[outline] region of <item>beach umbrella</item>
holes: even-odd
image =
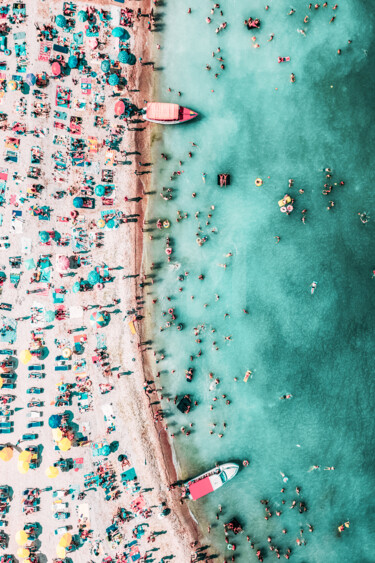
[[[121,27],[115,27],[112,31],[112,36],[116,38],[123,38],[123,37],[125,34],[125,29]]]
[[[52,435],[53,439],[57,442],[59,442],[62,440],[63,436],[63,434],[60,428],[53,428],[52,431]]]
[[[32,453],[30,451],[24,450],[19,454],[18,461],[21,462],[30,462],[32,457]]]
[[[70,348],[66,347],[63,351],[62,354],[65,359],[66,359],[70,358],[72,354],[72,350]]]
[[[44,317],[46,322],[51,322],[55,320],[55,311],[49,310],[44,312]]]
[[[65,270],[69,269],[70,265],[70,259],[66,256],[60,256],[58,262],[59,268],[63,270]]]
[[[8,86],[9,90],[13,91],[17,89],[17,82],[13,80],[9,81],[8,82]]]
[[[25,474],[28,472],[29,468],[29,463],[25,461],[19,461],[17,465],[17,470],[18,468],[19,473],[24,474]]]
[[[61,451],[68,451],[71,447],[72,443],[71,442],[67,437],[63,438],[58,442],[58,446]]]
[[[76,197],[73,199],[73,203],[74,207],[79,208],[79,209],[83,207],[83,205],[84,201],[82,197]]]
[[[0,389],[1,389],[4,383],[4,379],[0,376]]]
[[[17,556],[23,558],[23,559],[27,558],[30,554],[30,550],[26,548],[22,547],[20,547],[17,551]]]
[[[95,188],[95,194],[100,197],[104,196],[105,194],[105,187],[102,185],[97,185]]]
[[[67,532],[61,536],[59,543],[59,545],[65,548],[69,546],[71,544],[72,540],[72,536],[71,534]]]
[[[59,76],[61,73],[61,65],[56,61],[54,62],[53,62],[51,67],[52,73],[55,76]]]
[[[57,545],[56,550],[56,552],[57,556],[65,560],[66,552],[65,548],[60,545]]]
[[[108,313],[94,312],[93,312],[90,317],[90,321],[95,324],[96,324],[97,327],[105,327],[109,322],[110,318]]]
[[[88,18],[87,12],[83,10],[80,10],[77,15],[78,20],[81,22],[86,22]]]
[[[111,449],[109,445],[104,445],[106,446],[103,446],[102,450],[102,454],[103,456],[107,456],[111,453]]]
[[[128,63],[129,57],[130,59],[130,54],[126,51],[120,51],[118,55],[118,60],[119,62],[124,64]]]
[[[49,241],[50,237],[50,234],[46,231],[40,231],[39,233],[39,237],[41,241],[41,242],[45,243]]]
[[[28,540],[29,536],[25,530],[20,530],[16,533],[15,537],[16,543],[20,546],[21,546],[25,545]]]
[[[80,291],[80,287],[81,287],[79,282],[75,282],[72,287],[72,292],[74,293],[78,293]]]
[[[111,65],[109,60],[103,60],[101,64],[101,70],[106,73],[107,72],[110,70]]]
[[[26,365],[31,361],[32,357],[32,355],[30,351],[28,350],[22,350],[20,354],[20,360],[22,364]]]
[[[92,270],[94,271],[89,272],[88,277],[88,282],[91,284],[89,285],[94,285],[100,282],[100,275],[96,270]]]
[[[55,21],[56,25],[59,27],[63,28],[67,25],[67,21],[66,18],[62,15],[60,14],[56,16]]]
[[[54,414],[50,416],[48,422],[50,428],[54,429],[58,428],[61,422],[61,416],[56,414]]]
[[[111,220],[107,221],[106,226],[107,228],[112,229],[115,227],[115,223],[114,219],[109,219]]]
[[[123,114],[125,110],[125,105],[123,101],[121,100],[120,100],[116,102],[115,107],[115,115],[119,115],[118,116]]]
[[[59,474],[59,470],[58,467],[52,466],[48,466],[46,470],[46,476],[50,478],[55,478]]]
[[[97,227],[100,228],[104,228],[105,226],[105,221],[103,219],[99,219],[97,222]]]
[[[98,45],[98,39],[94,37],[90,37],[88,42],[91,49],[96,49]]]
[[[68,60],[68,63],[69,67],[73,69],[77,67],[78,65],[78,58],[75,56],[71,55]]]
[[[6,462],[11,460],[13,456],[13,450],[11,447],[7,446],[2,449],[0,453],[0,458],[1,460]]]
[[[114,73],[109,76],[108,82],[111,86],[115,86],[118,85],[120,80],[117,74],[115,73]]]
[[[34,74],[32,73],[30,73],[26,75],[26,83],[30,86],[34,85],[36,81],[36,78]]]

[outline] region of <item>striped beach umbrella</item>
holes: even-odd
[[[103,327],[107,326],[110,320],[110,318],[109,313],[103,312],[93,312],[90,317],[90,321],[94,324],[95,324],[97,328]]]

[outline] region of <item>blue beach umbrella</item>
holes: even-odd
[[[101,64],[101,70],[105,73],[109,71],[111,65],[109,60],[103,60]]]
[[[102,185],[97,185],[95,188],[95,194],[100,197],[104,196],[105,194],[105,187]]]
[[[129,53],[129,59],[127,64],[132,65],[134,65],[136,62],[136,58],[134,54],[133,53]]]
[[[118,75],[114,73],[115,74],[111,74],[108,80],[108,82],[111,86],[115,86],[119,84],[119,79]]]
[[[26,81],[29,86],[31,86],[35,84],[36,82],[36,78],[34,74],[32,73],[30,73],[26,75]]]
[[[115,227],[115,221],[113,219],[109,219],[111,220],[107,221],[106,226],[107,228],[112,229]]]
[[[80,10],[77,15],[78,20],[81,22],[86,22],[88,18],[87,12],[83,10]]]
[[[73,69],[77,67],[78,65],[78,59],[77,57],[72,55],[72,56],[69,57],[68,62],[69,67]]]
[[[73,203],[74,207],[78,208],[79,209],[83,207],[84,199],[80,197],[76,197],[73,199]]]
[[[125,28],[117,27],[112,30],[112,36],[118,38],[123,38],[125,30],[123,29]]]
[[[79,282],[75,282],[72,287],[72,292],[74,293],[78,293],[80,291],[80,287],[81,287]]]
[[[131,54],[126,51],[120,51],[118,55],[118,60],[120,63],[127,64],[130,58],[131,58]]]
[[[61,422],[61,416],[56,414],[50,416],[48,421],[49,427],[53,429],[58,428]]]
[[[41,242],[45,243],[49,241],[50,237],[50,234],[46,231],[40,231],[39,233],[39,237],[41,241]]]
[[[106,456],[108,456],[111,452],[110,446],[108,445],[106,445],[101,448],[101,455]]]
[[[51,322],[55,320],[55,311],[49,310],[44,312],[44,317],[46,322]]]
[[[100,282],[100,277],[99,273],[95,270],[92,271],[88,273],[88,282],[91,284],[89,285],[94,285]]]
[[[55,22],[57,26],[62,28],[66,27],[67,21],[65,17],[62,15],[60,14],[56,16]]]

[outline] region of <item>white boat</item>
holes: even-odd
[[[185,122],[197,117],[198,113],[185,107],[172,103],[151,102],[147,103],[143,117],[147,121],[160,124],[176,124]]]
[[[220,465],[190,480],[185,483],[187,497],[194,500],[196,500],[218,489],[227,482],[235,477],[239,469],[239,465],[231,462]]]

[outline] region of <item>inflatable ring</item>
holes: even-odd
[[[91,380],[87,380],[89,381],[85,382],[85,384],[87,387],[91,387],[92,385],[92,381]]]
[[[98,289],[103,289],[104,288],[104,284],[102,283],[98,283],[97,286]]]
[[[284,213],[286,213],[287,209],[285,206],[281,206],[283,207],[280,207],[280,211]]]
[[[288,205],[287,208],[287,212],[292,212],[293,210],[293,206],[292,205]]]
[[[169,314],[173,314],[174,311],[173,308],[169,308],[168,311]]]
[[[164,220],[163,222],[163,226],[164,228],[168,228],[170,227],[170,223],[169,220]]]
[[[78,217],[78,211],[71,211],[70,214],[72,218],[74,218]]]
[[[172,248],[168,247],[165,251],[167,255],[171,255],[172,251]]]
[[[263,184],[263,180],[260,178],[256,178],[255,183],[255,185],[259,187],[260,186]]]
[[[202,239],[201,238],[197,238],[196,241],[198,245],[201,245],[202,243]]]
[[[11,53],[12,52],[8,49],[7,49],[4,51],[6,56],[7,54],[9,56]]]
[[[246,467],[249,465],[249,461],[248,460],[244,460],[242,463],[243,466]]]

